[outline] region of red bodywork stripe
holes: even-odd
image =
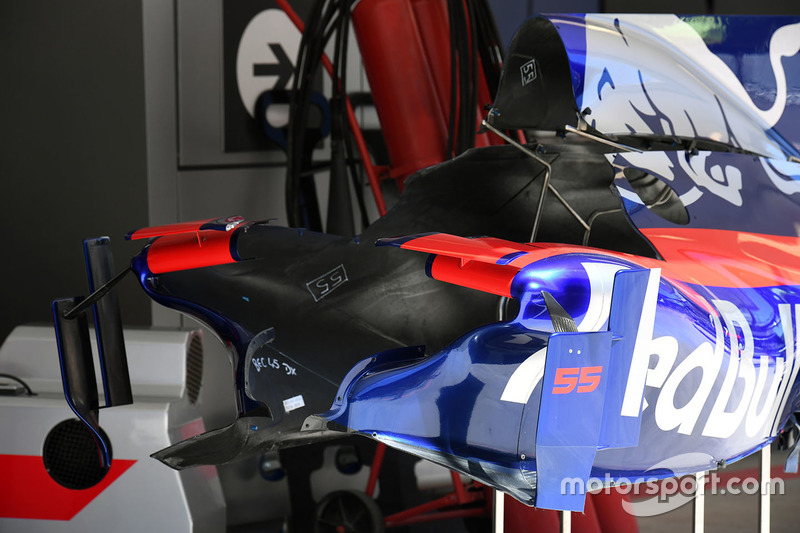
[[[737,288],[769,287],[800,284],[800,238],[710,229],[670,228],[643,229],[642,232],[664,257],[663,261],[622,253],[580,246],[544,243],[520,244],[493,238],[470,239],[446,234],[427,235],[404,243],[401,248],[438,254],[430,270],[434,278],[476,288],[496,294],[507,295],[509,271],[496,263],[512,252],[523,250],[527,253],[513,259],[507,265],[517,271],[530,264],[549,257],[573,253],[588,253],[623,259],[646,268],[661,268],[663,277],[678,285],[691,284],[705,286]],[[472,270],[471,261],[485,263],[485,268]],[[460,262],[461,271],[455,270],[452,264],[454,258]],[[439,277],[438,272],[445,273],[446,279]],[[473,272],[481,279],[473,281]]]
[[[187,233],[197,233],[203,230],[230,231],[239,225],[245,222],[242,216],[235,215],[221,218],[179,223],[142,228],[128,233],[125,239],[130,240],[148,239],[163,236]]]
[[[231,255],[230,242],[235,231],[224,232],[212,230],[206,230],[193,233],[185,233],[160,237],[151,244],[147,251],[147,264],[150,271],[155,274],[232,263],[237,260]]]
[[[42,456],[12,455],[0,455],[0,470],[5,488],[0,499],[0,517],[6,518],[58,520],[68,521],[74,517],[134,464],[135,460],[114,459],[106,476],[100,483],[91,488],[83,490],[71,490],[60,485],[52,479],[46,471]]]
[[[800,284],[800,238],[712,229],[666,228],[642,229],[643,234],[658,250],[669,266],[664,269],[665,275],[687,283],[710,286],[738,288],[779,286]]]
[[[514,276],[519,272],[519,268],[505,265],[499,265],[475,261],[464,263],[459,258],[446,256],[438,256],[431,266],[430,274],[434,279],[459,285],[501,296],[511,297],[510,290]]]
[[[474,238],[468,238],[442,233],[427,235],[410,240],[400,246],[401,248],[460,258],[463,263],[474,261],[495,264],[502,258],[512,253],[520,251],[529,252],[533,249],[532,245],[527,245],[490,237]]]
[[[130,232],[127,238],[131,240],[147,239],[169,235],[185,233],[194,233],[199,231],[200,227],[217,219],[206,219],[204,220],[179,223],[157,226],[143,228]]]

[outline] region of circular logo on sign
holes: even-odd
[[[268,9],[257,14],[249,23],[245,29],[240,40],[236,60],[236,75],[239,94],[246,110],[253,117],[256,100],[264,91],[272,89],[285,90],[289,88],[293,72],[293,60],[298,52],[301,36],[289,18],[283,11],[276,9]]]

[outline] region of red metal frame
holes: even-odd
[[[397,527],[426,522],[458,518],[475,517],[491,515],[492,509],[492,489],[476,481],[465,484],[462,483],[460,476],[457,472],[450,471],[454,491],[439,498],[397,513],[384,517],[384,526],[389,527]],[[368,496],[373,497],[376,484],[381,468],[385,452],[386,445],[378,442],[365,492]],[[477,504],[483,502],[482,506],[474,506],[469,508],[451,509],[446,508],[471,504]]]

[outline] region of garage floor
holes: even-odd
[[[758,532],[758,494],[722,494],[724,484],[720,483],[717,495],[706,493],[705,518],[705,532],[710,533]],[[779,494],[781,485],[776,481],[776,492],[771,498],[771,533],[796,533],[800,528],[797,522],[797,509],[800,502],[800,477],[796,474],[787,474],[783,472],[784,463],[788,455],[788,451],[778,451],[773,448],[772,457],[772,466],[773,477],[780,477],[783,484],[783,494]],[[693,511],[691,502],[679,508],[658,516],[639,518],[638,522],[641,533],[668,533],[691,532]],[[755,454],[729,466],[719,473],[722,480],[734,476],[743,479],[756,478],[759,465],[759,455]],[[742,483],[743,489],[748,487]]]
[[[718,472],[719,478],[716,493],[712,493],[710,487],[706,488],[705,533],[728,533],[745,532],[750,533],[758,531],[758,493],[753,493],[758,474],[759,454],[754,454]],[[776,492],[771,499],[771,533],[794,533],[800,530],[796,521],[797,505],[800,500],[800,474],[786,474],[782,471],[789,451],[778,451],[773,448],[772,456],[773,476],[781,478],[776,484]],[[689,501],[679,507],[659,515],[638,518],[639,533],[692,533],[693,503]],[[416,533],[467,532],[474,533],[482,531],[491,532],[491,524],[487,520],[473,522],[467,526],[461,518],[415,525],[407,528],[394,528],[386,531]],[[249,524],[230,528],[228,533],[285,532],[283,520],[277,520],[269,523]],[[634,503],[641,502],[650,496],[643,495],[632,499]],[[732,487],[740,494],[732,494],[725,487]],[[533,527],[529,531],[541,531],[544,529]],[[516,533],[507,528],[508,533]]]

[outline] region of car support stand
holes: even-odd
[[[693,533],[702,533],[704,529],[705,493],[705,488],[706,472],[699,472],[694,475],[695,481],[695,497],[693,503]]]
[[[492,529],[493,533],[503,533],[504,529],[504,507],[505,501],[503,492],[495,489],[493,491],[493,498]]]
[[[771,445],[768,444],[762,448],[760,455],[759,490],[759,533],[768,533],[770,530],[770,506],[771,484],[770,473],[771,463]]]

